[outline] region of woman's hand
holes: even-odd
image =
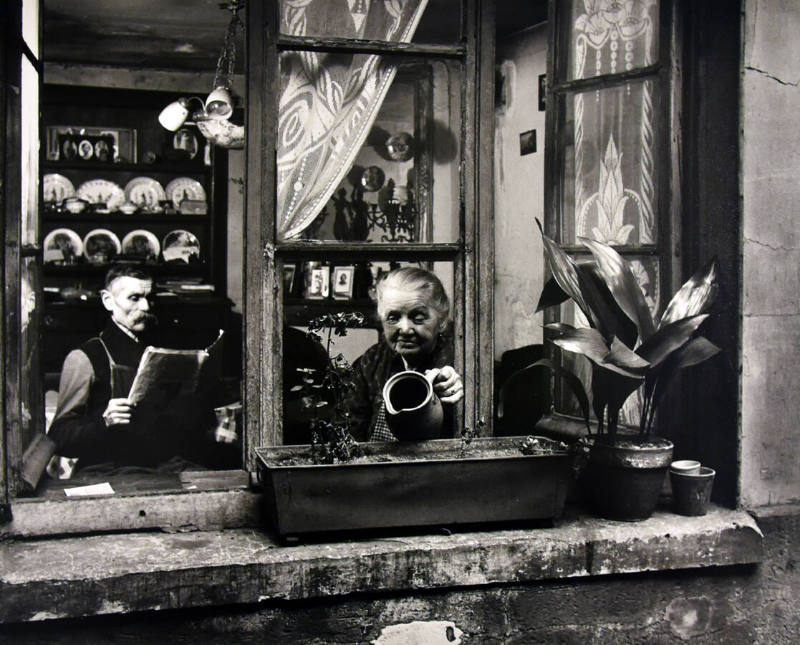
[[[464,396],[464,387],[460,376],[452,366],[443,366],[445,367],[432,369],[425,372],[425,376],[431,381],[434,391],[443,403],[453,404],[461,400]]]
[[[102,416],[107,428],[113,425],[129,424],[131,420],[131,416],[133,411],[133,404],[128,398],[111,398]]]

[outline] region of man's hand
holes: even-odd
[[[443,403],[453,404],[461,400],[464,396],[464,390],[462,381],[460,376],[452,366],[443,366],[445,367],[432,369],[425,372],[425,376],[431,381],[434,391]]]
[[[111,398],[102,416],[106,426],[129,424],[131,420],[132,413],[135,405],[127,398]]]

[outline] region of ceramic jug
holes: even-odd
[[[388,379],[383,389],[387,426],[400,441],[432,439],[440,437],[443,420],[443,411],[441,402],[434,391],[430,380],[421,373],[409,370],[395,374]]]

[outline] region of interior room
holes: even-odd
[[[797,349],[800,345],[796,202],[800,141],[797,64],[800,9],[779,0],[141,0],[10,0],[0,8],[0,157],[0,208],[3,220],[0,374],[0,642],[160,642],[166,640],[241,643],[788,642],[800,630],[798,566]]]

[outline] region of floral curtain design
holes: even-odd
[[[654,203],[655,198],[654,113],[653,82],[641,81],[620,87],[575,94],[572,107],[574,122],[574,230],[576,235],[589,237],[614,245],[642,245],[655,243]],[[656,0],[631,0],[624,2],[609,0],[582,0],[583,12],[575,6],[570,73],[572,78],[579,79],[626,71],[653,64],[658,7]]]
[[[369,131],[395,75],[396,67],[377,55],[309,52],[283,52],[280,59],[281,91],[279,106],[277,156],[277,223],[279,239],[295,239],[313,221],[351,166]],[[295,36],[322,36],[403,42],[410,42],[428,0],[281,0],[281,34]]]

